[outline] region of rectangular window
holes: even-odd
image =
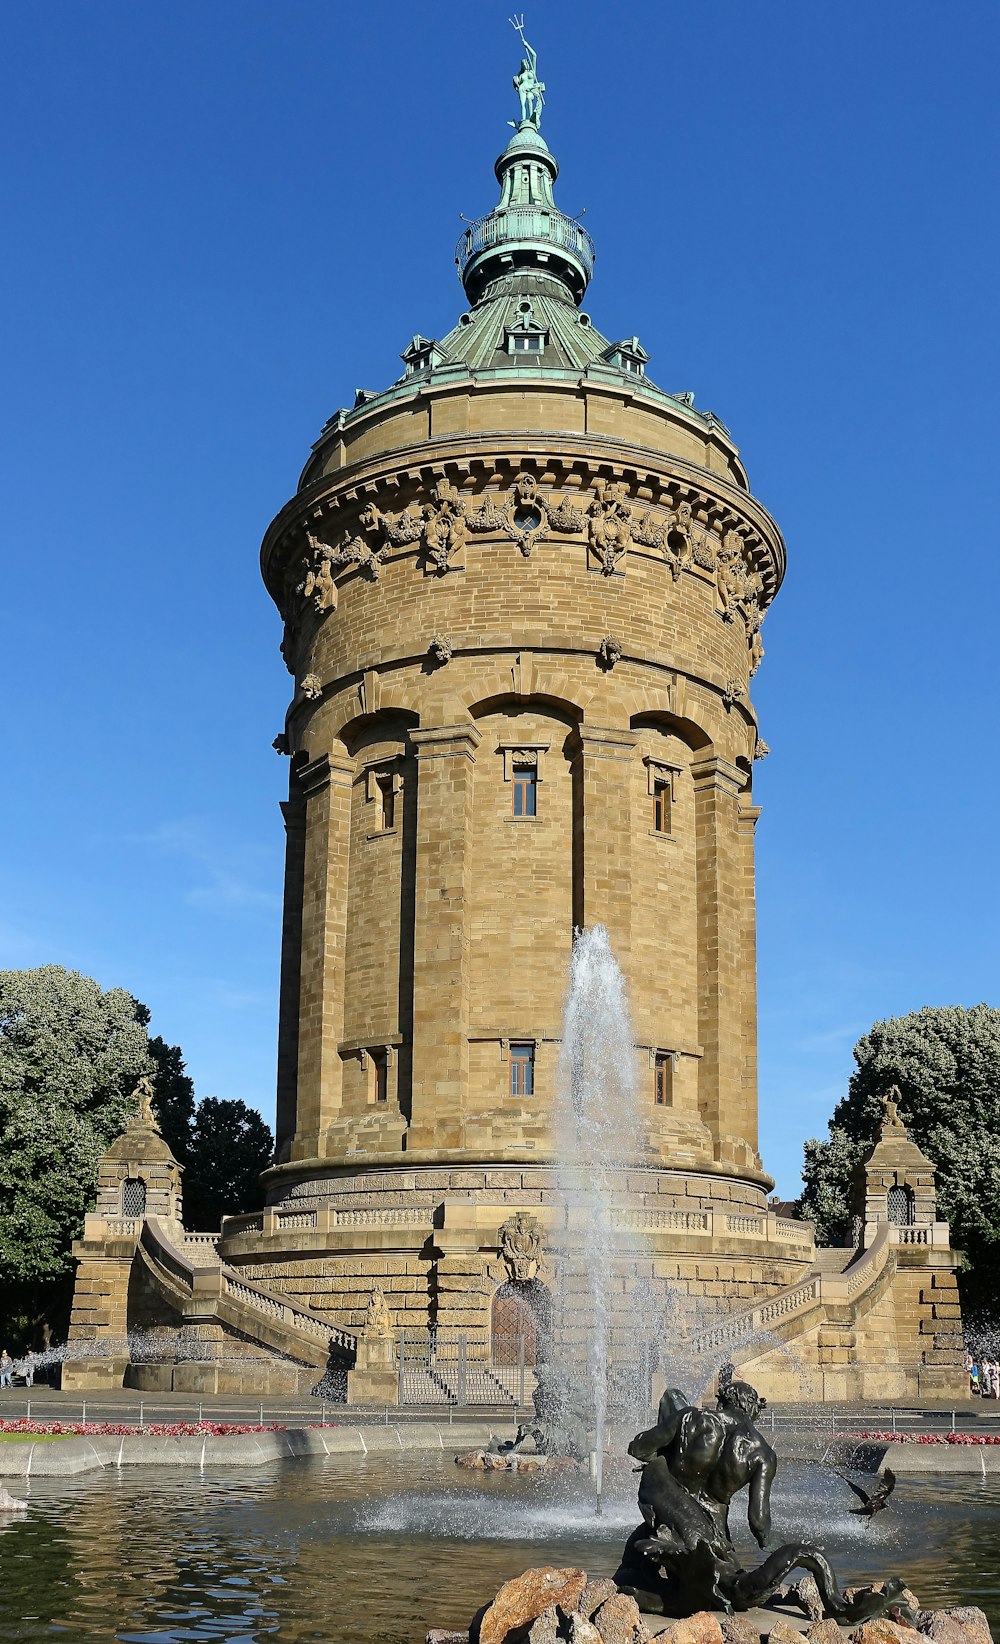
[[[520,1097],[534,1095],[534,1045],[530,1043],[511,1043],[509,1050],[510,1076],[510,1095]]]
[[[669,780],[656,778],[652,783],[653,810],[653,831],[658,833],[669,834],[671,830],[671,792]]]
[[[374,1087],[374,1099],[376,1103],[385,1104],[388,1099],[388,1055],[386,1050],[372,1052]]]
[[[655,1104],[668,1107],[673,1105],[673,1081],[674,1059],[670,1053],[658,1051],[655,1056],[654,1087]]]
[[[512,336],[510,340],[514,351],[542,351],[544,337],[540,334],[521,334]]]
[[[384,831],[391,830],[394,825],[396,798],[394,790],[394,780],[391,773],[376,775],[376,816],[378,829]]]
[[[517,818],[535,817],[537,800],[537,766],[514,766],[512,774],[513,815]]]

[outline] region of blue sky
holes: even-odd
[[[463,307],[451,259],[460,221],[494,204],[493,160],[505,141],[517,47],[501,4],[339,7],[305,0],[56,4],[7,9],[3,206],[8,235],[0,335],[6,380],[2,514],[7,535],[0,619],[8,776],[0,860],[0,965],[64,963],[130,989],[152,1007],[154,1028],[184,1049],[200,1095],[241,1096],[272,1116],[285,766],[270,749],[288,697],[276,616],[258,579],[257,546],[327,416],[360,386],[386,386],[413,331],[441,336]],[[993,4],[672,3],[613,7],[538,0],[527,19],[548,90],[545,132],[561,163],[560,205],[586,214],[599,254],[587,307],[607,335],[640,334],[663,387],[692,390],[734,430],[757,493],[786,532],[790,571],[763,631],[767,652],[754,692],[771,757],[757,771],[762,1150],[784,1193],[795,1191],[803,1136],[819,1133],[849,1074],[851,1045],[873,1019],[931,1003],[998,1003],[996,541],[998,530],[997,93],[1000,10]]]

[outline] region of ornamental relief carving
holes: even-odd
[[[676,582],[684,570],[705,570],[714,576],[720,620],[730,625],[740,618],[745,627],[752,677],[764,655],[760,634],[765,608],[765,581],[753,558],[756,543],[735,526],[717,530],[706,522],[715,504],[696,495],[678,498],[670,509],[637,508],[624,481],[595,481],[591,500],[543,495],[535,475],[522,470],[506,492],[486,490],[475,502],[465,499],[451,482],[443,478],[433,486],[428,499],[390,515],[369,502],[358,517],[358,531],[334,546],[306,531],[307,553],[290,579],[292,593],[319,616],[337,608],[336,573],[352,567],[374,583],[390,550],[419,543],[425,573],[440,577],[457,568],[469,533],[504,535],[527,560],[536,546],[556,535],[585,536],[591,567],[607,577],[623,572],[628,551],[635,545],[661,557]]]

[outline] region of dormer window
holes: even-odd
[[[638,377],[644,377],[649,357],[636,336],[613,343],[606,351],[603,357],[607,363],[628,374]]]
[[[536,320],[531,302],[526,300],[519,302],[515,313],[505,329],[505,343],[508,354],[532,354],[537,355],[543,353],[548,339],[548,330]]]
[[[405,379],[414,376],[430,369],[441,362],[445,357],[434,341],[416,333],[401,355],[405,368]]]

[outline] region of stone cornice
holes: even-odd
[[[429,491],[438,478],[454,484],[470,478],[487,481],[503,468],[509,471],[511,482],[524,465],[536,472],[547,493],[566,490],[572,497],[589,498],[595,477],[624,482],[634,507],[670,508],[679,491],[691,490],[707,504],[713,527],[722,533],[728,525],[750,527],[763,551],[766,604],[773,598],[783,578],[786,560],[783,538],[774,520],[752,495],[714,471],[670,453],[603,435],[599,437],[546,430],[526,430],[516,433],[450,434],[380,454],[311,481],[280,511],[266,533],[261,550],[262,575],[274,597],[281,599],[279,562],[304,542],[303,531],[331,513],[347,515],[396,492],[399,506]],[[546,473],[557,474],[551,484],[540,479]],[[468,492],[467,501],[478,501],[478,493]]]

